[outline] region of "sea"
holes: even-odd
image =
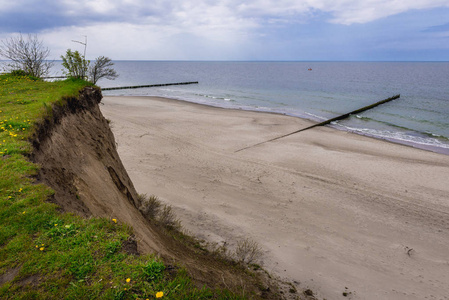
[[[103,91],[103,95],[146,96],[160,96],[225,108],[278,113],[318,121],[326,120],[355,110],[395,95],[400,94],[400,98],[390,102],[331,124],[334,128],[449,155],[449,62],[303,62],[287,61],[283,62],[237,61],[115,61],[114,68],[120,76],[114,81],[102,79],[97,83],[101,88],[195,81],[199,84],[166,86],[160,87]]]

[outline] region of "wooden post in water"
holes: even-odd
[[[250,148],[266,143],[273,141],[292,135],[312,128],[329,124],[332,122],[340,120],[347,118],[351,115],[357,114],[364,111],[368,110],[380,105],[391,101],[400,98],[400,94],[394,96],[375,103],[361,108],[342,115],[336,117],[316,124],[310,126],[290,133],[281,136],[262,142],[256,144],[251,146],[245,147],[236,151],[235,152],[235,153]]]

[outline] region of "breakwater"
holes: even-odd
[[[173,85],[182,85],[197,84],[200,82],[196,81],[192,81],[194,82],[185,82],[173,83],[159,84],[145,85],[127,86],[118,87],[102,88],[103,91],[110,90],[129,89],[145,88],[152,87],[170,86]]]

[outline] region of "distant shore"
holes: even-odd
[[[431,295],[439,299],[449,294],[449,278],[447,250],[449,246],[449,207],[447,178],[449,167],[449,156],[336,130],[328,127],[319,127],[236,153],[236,150],[309,126],[312,122],[294,117],[250,111],[222,109],[170,99],[151,97],[115,97],[103,98],[102,112],[111,122],[121,158],[138,192],[157,195],[161,200],[172,205],[185,228],[201,238],[233,247],[237,239],[248,237],[258,242],[266,252],[262,263],[267,270],[290,280],[302,288],[309,287],[318,292],[320,298],[336,299],[344,293],[351,293],[360,299],[422,299]]]

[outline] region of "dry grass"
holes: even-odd
[[[144,217],[150,220],[155,220],[157,215],[159,214],[162,205],[160,201],[156,196],[152,195],[148,197],[146,194],[139,194],[139,196],[138,200],[140,204],[139,210]]]
[[[248,238],[247,238],[237,242],[237,246],[234,252],[234,256],[237,261],[243,264],[250,264],[255,262],[261,258],[262,254],[262,250],[258,243]]]
[[[170,230],[181,230],[181,223],[176,217],[170,205],[163,205],[159,199],[155,195],[148,196],[145,194],[140,194],[138,200],[140,204],[139,210],[144,217],[149,220],[156,222],[163,227]]]

